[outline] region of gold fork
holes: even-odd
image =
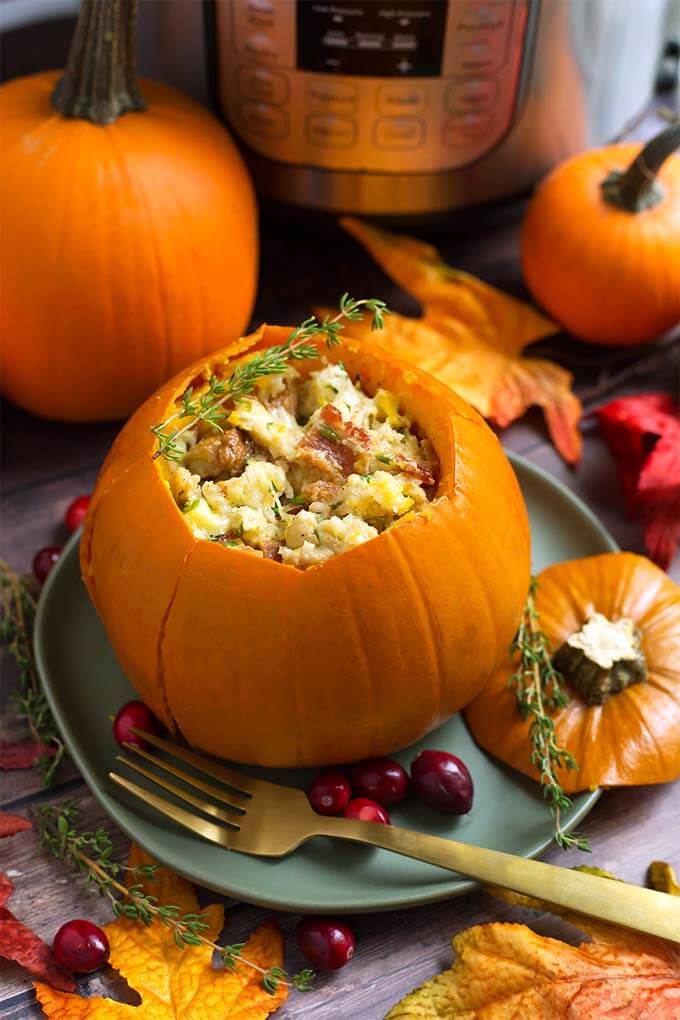
[[[474,878],[484,883],[501,886],[610,923],[680,942],[680,898],[605,878],[393,826],[320,815],[313,811],[303,791],[256,779],[144,731],[134,730],[143,740],[225,785],[218,787],[137,746],[126,744],[128,750],[186,785],[182,787],[124,754],[116,759],[202,813],[198,815],[111,771],[110,779],[136,797],[190,831],[229,850],[269,857],[283,857],[314,836],[333,837],[376,846]],[[209,798],[187,790],[187,786]]]

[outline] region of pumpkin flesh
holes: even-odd
[[[111,453],[116,467],[105,466],[105,491],[93,501],[91,529],[82,544],[83,570],[116,654],[141,696],[197,747],[240,762],[277,766],[325,764],[388,753],[415,741],[467,703],[481,688],[502,658],[521,612],[529,578],[529,537],[526,512],[517,482],[497,440],[479,416],[455,394],[419,372],[348,340],[325,354],[330,362],[341,360],[352,378],[358,375],[369,394],[383,388],[398,395],[401,406],[433,444],[442,471],[435,497],[420,513],[410,515],[370,540],[305,571],[196,537],[171,496],[164,466],[151,459],[153,444],[148,428],[169,416],[187,385],[200,373],[206,377],[225,355],[197,364],[172,381],[131,419]],[[261,346],[286,341],[289,330],[267,327],[243,344]]]

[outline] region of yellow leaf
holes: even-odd
[[[655,861],[650,864],[648,871],[648,882],[651,887],[659,891],[665,892],[675,896],[680,896],[680,885],[677,883],[673,867],[667,863],[662,861]]]
[[[385,319],[385,329],[371,332],[369,316],[347,328],[351,335],[377,345],[433,374],[468,400],[485,417],[502,427],[519,417],[530,405],[540,405],[556,448],[569,463],[577,463],[581,456],[581,438],[578,429],[582,406],[571,390],[572,374],[548,360],[520,357],[527,344],[560,330],[556,324],[529,305],[468,274],[444,264],[434,246],[409,238],[397,236],[352,219],[344,219],[341,224],[366,248],[392,279],[417,299],[424,309],[421,319],[392,314]]]
[[[527,925],[502,923],[474,926],[451,940],[456,958],[453,967],[420,986],[392,1008],[384,1020],[529,1020],[534,1017],[552,1020],[590,1020],[607,1017],[618,1020],[676,1020],[680,1015],[680,945],[650,936],[642,935],[554,907],[550,903],[489,886],[486,890],[512,904],[560,915],[592,939],[576,946],[536,934]],[[608,873],[594,868],[583,869],[617,880]]]
[[[140,995],[142,1002],[137,1007],[100,997],[85,998],[60,992],[42,983],[35,983],[36,995],[46,1015],[57,1020],[263,1020],[278,1008],[287,997],[287,988],[283,983],[273,996],[261,987],[261,974],[253,968],[240,963],[234,971],[215,969],[212,965],[213,949],[204,945],[180,948],[175,944],[171,929],[156,920],[149,926],[121,918],[104,927],[111,946],[110,963]],[[202,934],[212,941],[216,940],[224,924],[224,908],[219,903],[200,909],[192,884],[164,868],[159,868],[154,880],[143,880],[144,892],[159,898],[159,903],[179,906],[180,914],[199,913],[206,915],[210,927]],[[265,969],[283,964],[283,942],[281,932],[274,922],[266,922],[248,940],[242,952],[243,958]],[[133,844],[130,855],[130,867],[153,862]]]

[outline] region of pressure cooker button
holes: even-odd
[[[310,81],[307,88],[307,96],[310,103],[316,108],[330,112],[352,112],[356,106],[357,96],[356,86],[352,83],[322,79]]]
[[[378,113],[385,115],[398,116],[417,115],[423,113],[425,106],[425,88],[408,84],[389,84],[379,87],[377,94],[377,105]]]
[[[491,108],[495,100],[497,92],[496,81],[492,78],[478,78],[460,82],[451,83],[448,87],[446,94],[446,107],[452,111],[482,110]]]
[[[356,139],[356,125],[354,121],[348,118],[329,115],[310,115],[306,121],[306,135],[308,140],[313,146],[339,148],[351,147]]]
[[[268,103],[282,104],[287,97],[288,85],[286,78],[282,75],[264,68],[244,66],[239,68],[237,78],[239,90],[246,97]]]
[[[286,114],[276,107],[263,103],[244,101],[239,108],[240,120],[245,130],[254,136],[259,136],[269,139],[279,139],[286,136],[288,129],[288,119]]]
[[[462,147],[477,142],[482,138],[489,135],[493,124],[492,117],[482,113],[469,113],[447,118],[443,126],[442,137],[443,145],[447,147]]]
[[[374,129],[374,142],[377,147],[384,150],[414,149],[421,145],[425,136],[425,126],[423,121],[415,118],[381,118],[376,123]]]
[[[249,55],[261,59],[275,60],[278,56],[278,50],[273,40],[267,35],[263,33],[253,33],[246,38],[244,45],[245,52]]]

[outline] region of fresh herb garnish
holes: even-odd
[[[328,348],[338,345],[345,320],[352,321],[361,319],[365,310],[372,312],[372,329],[381,329],[384,324],[384,315],[389,313],[385,303],[377,299],[353,299],[346,292],[339,300],[339,312],[333,317],[326,315],[321,322],[313,315],[292,331],[284,344],[270,347],[256,354],[236,367],[228,378],[221,380],[213,374],[208,381],[207,390],[194,400],[193,387],[189,387],[184,393],[180,409],[159,425],[153,426],[151,430],[158,440],[158,447],[153,456],[162,456],[169,460],[180,461],[184,454],[177,440],[199,421],[207,423],[219,432],[223,431],[222,424],[229,414],[223,406],[229,401],[237,401],[252,391],[259,379],[274,375],[284,374],[291,361],[315,359],[320,353],[313,340],[324,337]],[[189,418],[185,425],[175,424]]]
[[[323,422],[318,425],[318,430],[319,434],[330,441],[337,441],[339,437],[336,431],[332,428]]]
[[[114,915],[147,925],[157,920],[171,930],[176,945],[181,949],[187,946],[207,945],[214,950],[227,968],[232,969],[239,963],[259,971],[262,976],[262,987],[272,995],[282,982],[301,991],[309,991],[315,976],[309,968],[290,976],[280,967],[263,968],[241,955],[245,942],[222,947],[202,934],[210,927],[206,915],[181,913],[179,907],[159,903],[157,897],[146,894],[140,881],[127,886],[119,880],[126,871],[134,879],[155,880],[158,865],[151,864],[130,868],[112,861],[113,845],[109,834],[103,827],[93,831],[78,831],[75,827],[78,811],[76,801],[66,800],[59,804],[39,806],[36,815],[40,843],[59,860],[70,865],[84,877],[86,884],[94,887],[109,900]]]
[[[48,787],[52,782],[56,771],[65,754],[65,748],[41,686],[33,651],[33,629],[37,604],[36,599],[25,580],[14,571],[4,560],[0,560],[0,641],[14,658],[18,668],[17,688],[10,696],[11,701],[17,706],[19,718],[25,722],[34,741],[49,748],[49,752],[40,756],[35,763],[40,772],[43,784]]]
[[[564,831],[561,826],[561,814],[570,809],[572,802],[563,789],[558,777],[559,769],[577,769],[578,765],[572,754],[557,745],[551,712],[568,704],[570,699],[563,686],[563,679],[552,664],[550,642],[539,626],[539,619],[535,604],[537,581],[532,577],[521,621],[510,649],[511,656],[519,653],[518,668],[508,681],[508,686],[514,687],[518,708],[524,721],[529,721],[529,735],[532,747],[530,758],[539,773],[542,791],[555,822],[554,841],[564,850],[575,847],[583,851],[590,851],[587,837],[577,833]]]
[[[380,462],[385,464],[389,464],[393,463],[393,458],[390,456],[382,454],[378,454],[376,458]]]

